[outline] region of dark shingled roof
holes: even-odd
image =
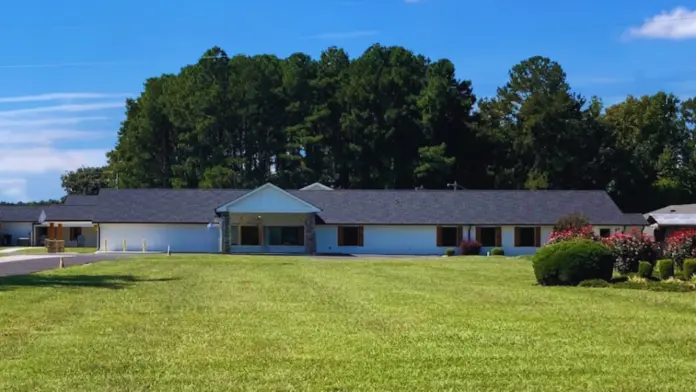
[[[0,205],[0,222],[36,222],[40,216],[41,210],[48,206],[4,206]]]
[[[98,200],[98,196],[94,195],[68,195],[64,201],[64,205],[87,206],[92,206],[97,205]]]
[[[459,191],[413,190],[289,190],[288,192],[314,205],[322,210],[318,215],[320,221],[329,224],[390,224],[395,225],[420,224],[535,225],[552,225],[560,218],[568,214],[578,212],[585,214],[593,225],[646,225],[645,219],[636,214],[623,214],[605,191],[535,191],[513,190],[463,190]],[[93,221],[104,223],[206,223],[213,219],[215,209],[240,197],[251,190],[237,190],[109,189],[103,189],[99,196],[99,203],[94,212]]]
[[[82,205],[52,205],[44,208],[46,215],[46,221],[92,221],[94,215],[94,211],[97,207],[96,206]]]

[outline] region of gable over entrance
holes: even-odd
[[[270,183],[267,183],[262,186],[253,190],[234,200],[217,208],[216,212],[220,213],[224,212],[233,213],[319,213],[321,209],[293,195]]]

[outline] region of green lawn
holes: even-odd
[[[534,286],[530,261],[515,258],[483,257],[413,260],[198,256],[156,256],[95,264],[28,276],[0,279],[0,390],[5,391],[537,391],[691,391],[696,370],[696,294],[651,292],[638,290],[574,288],[546,288]]]

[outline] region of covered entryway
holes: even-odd
[[[98,240],[98,227],[90,221],[45,221],[41,223],[33,225],[32,246],[44,246],[46,240],[61,240],[65,241],[65,247],[96,247]]]
[[[316,252],[315,215],[322,210],[309,203],[273,185],[268,183],[216,209],[216,213],[221,217],[220,222],[222,238],[221,251],[225,253],[306,253],[311,254]]]

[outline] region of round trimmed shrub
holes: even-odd
[[[658,275],[661,280],[666,280],[674,276],[674,262],[670,259],[662,259],[657,262]]]
[[[607,281],[611,280],[613,273],[614,256],[611,249],[599,242],[588,240],[577,240],[557,243],[543,247],[536,252],[533,261],[534,272],[538,283],[545,286],[560,285],[576,285],[585,280],[598,279]]]
[[[490,254],[490,255],[497,256],[503,256],[504,254],[504,252],[502,248],[500,247],[495,247],[491,249]]]
[[[653,267],[652,263],[646,261],[642,261],[639,263],[638,270],[638,275],[643,278],[648,279],[652,277],[653,271]]]
[[[451,257],[455,255],[455,250],[450,248],[445,250],[445,254],[446,256]]]
[[[690,280],[695,274],[696,276],[696,259],[687,259],[685,260],[684,260],[682,269],[683,275],[685,279]]]

